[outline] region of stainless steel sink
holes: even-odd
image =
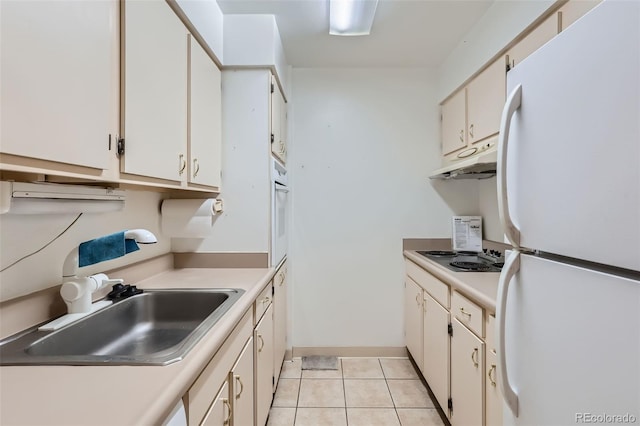
[[[137,365],[141,364],[156,365],[166,365],[183,359],[189,351],[215,324],[245,291],[240,289],[218,289],[212,290],[190,289],[170,290],[149,290],[116,303],[52,333],[34,328],[0,342],[0,365]]]

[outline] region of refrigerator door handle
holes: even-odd
[[[516,391],[510,382],[507,370],[505,344],[505,320],[506,308],[509,285],[515,274],[519,271],[520,265],[520,253],[517,251],[512,251],[507,258],[501,273],[499,281],[496,309],[496,316],[498,339],[497,355],[498,367],[498,376],[503,398],[516,418],[518,415],[518,396]]]
[[[513,222],[510,214],[507,193],[507,153],[511,121],[514,114],[521,106],[522,92],[522,86],[519,84],[509,95],[502,112],[497,152],[497,181],[498,203],[499,216],[506,236],[514,247],[519,247],[520,241],[520,232]]]

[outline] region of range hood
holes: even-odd
[[[442,180],[455,179],[484,179],[492,177],[496,175],[497,150],[495,144],[491,148],[482,151],[475,155],[462,159],[456,160],[449,164],[441,168],[436,170],[430,175],[430,179],[438,179]]]

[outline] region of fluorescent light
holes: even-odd
[[[332,35],[350,35],[354,36],[361,35],[368,35],[371,29],[378,2],[378,0],[330,0],[330,29],[329,33]]]

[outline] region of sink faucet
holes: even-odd
[[[123,279],[110,279],[106,274],[97,274],[86,277],[78,277],[79,257],[79,247],[75,247],[69,254],[65,260],[63,266],[62,276],[64,281],[60,290],[60,293],[67,306],[69,314],[84,314],[92,312],[92,294],[96,291],[108,285],[122,283]],[[154,234],[147,230],[143,229],[133,229],[124,232],[124,240],[131,240],[141,244],[149,244],[156,243],[157,239]],[[123,249],[121,252],[109,254],[100,260],[93,262],[95,263],[123,256],[128,252]]]

